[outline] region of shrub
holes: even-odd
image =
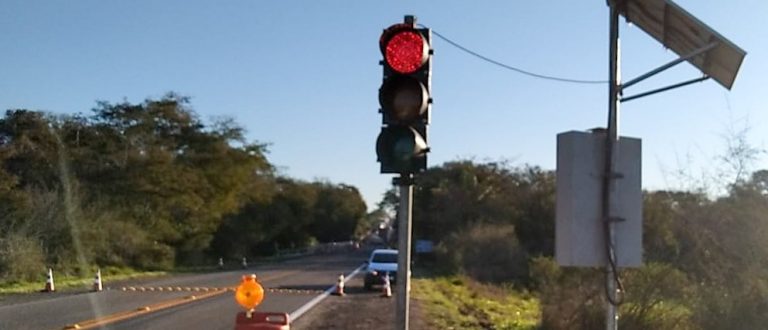
[[[768,286],[763,278],[742,279],[735,275],[731,283],[700,283],[697,289],[697,304],[693,318],[704,329],[763,329],[768,322]]]
[[[624,279],[626,291],[626,303],[620,308],[620,327],[624,329],[661,329],[684,330],[697,328],[692,321],[693,291],[688,279],[684,273],[668,264],[650,263],[639,268],[630,270],[624,272]]]
[[[538,257],[531,260],[530,271],[532,279],[539,292],[542,311],[542,329],[558,330],[563,329],[597,329],[604,328],[604,304],[601,272],[595,269],[561,268],[549,257]]]
[[[38,240],[16,234],[12,234],[4,238],[0,239],[0,278],[5,282],[32,281],[40,278],[45,270],[44,255]]]
[[[496,283],[513,280],[519,280],[527,277],[527,255],[521,248],[516,236],[512,225],[490,224],[475,224],[469,226],[466,230],[450,235],[449,238],[440,243],[437,248],[437,259],[443,267],[454,272],[464,273],[479,281]]]
[[[175,254],[172,248],[165,244],[152,240],[145,230],[134,224],[113,219],[109,221],[103,221],[99,223],[99,231],[103,241],[96,245],[93,253],[95,262],[99,265],[128,266],[151,270],[165,270],[173,267]]]
[[[625,299],[619,310],[619,329],[666,329],[679,330],[698,329],[692,319],[692,291],[688,280],[684,273],[669,265],[652,263],[639,268],[622,272],[626,293]],[[604,282],[604,274],[599,268],[560,268],[552,258],[539,257],[531,261],[531,273],[539,290],[543,313],[542,325],[543,329],[597,329],[605,327],[605,308],[606,304]]]

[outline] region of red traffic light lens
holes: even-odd
[[[426,41],[420,33],[412,30],[403,30],[391,36],[386,42],[384,49],[384,56],[388,65],[397,72],[404,74],[408,74],[414,72],[422,66],[426,61],[428,57],[428,47]]]

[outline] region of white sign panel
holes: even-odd
[[[557,154],[556,235],[555,254],[557,262],[562,266],[599,267],[606,265],[607,257],[605,242],[605,233],[602,216],[602,182],[604,167],[605,134],[601,132],[594,133],[573,131],[557,134]],[[615,235],[617,263],[618,267],[639,267],[642,263],[642,201],[641,178],[641,140],[635,138],[621,137],[615,147],[615,172],[621,174],[620,178],[615,179],[611,191],[611,217],[623,219],[615,223]]]

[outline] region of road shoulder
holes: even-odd
[[[329,297],[316,307],[291,323],[291,329],[298,330],[311,330],[361,329],[370,330],[386,329],[391,330],[395,321],[395,296],[388,298],[381,297],[380,287],[376,287],[376,291],[366,291],[363,287],[362,276],[357,276],[346,283],[345,296],[333,296]],[[418,301],[411,299],[410,320],[410,329],[431,329],[425,321]]]

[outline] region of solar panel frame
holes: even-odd
[[[713,43],[717,43],[712,49],[696,56],[691,57],[687,61],[726,88],[731,89],[744,58],[746,52],[670,0],[616,0],[611,3],[619,8],[619,13],[627,20],[651,36],[664,46],[680,56],[686,56]]]

